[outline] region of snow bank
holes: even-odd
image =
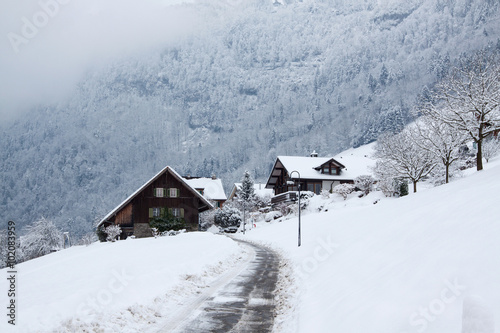
[[[500,238],[500,206],[497,201],[500,190],[500,160],[486,165],[486,170],[448,184],[398,199],[385,198],[376,192],[362,198],[354,197],[346,201],[332,195],[330,199],[312,198],[307,212],[302,217],[302,247],[297,247],[297,218],[269,223],[260,223],[243,237],[278,248],[292,262],[296,277],[298,317],[289,316],[288,320],[296,322],[297,332],[424,332],[449,333],[464,332],[493,332],[493,326],[500,326]]]
[[[0,324],[0,332],[40,332],[45,330],[78,331],[92,327],[100,331],[137,332],[143,326],[154,322],[161,314],[161,308],[170,301],[180,302],[191,293],[195,293],[197,287],[205,285],[213,277],[221,274],[223,263],[234,261],[240,248],[231,239],[209,233],[187,233],[172,237],[167,237],[129,240],[112,243],[96,243],[86,247],[74,247],[17,265],[18,277],[18,295],[17,326],[11,327],[4,318]],[[0,280],[0,290],[5,294],[8,288],[6,278]],[[1,275],[6,276],[6,270],[3,268]]]

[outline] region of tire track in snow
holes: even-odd
[[[251,250],[246,260],[214,282],[211,287],[207,290],[194,301],[178,310],[162,327],[158,332],[189,332],[193,333],[204,332],[271,332],[275,313],[274,294],[278,277],[278,270],[279,258],[274,252],[262,246],[235,239],[235,241],[239,242]]]

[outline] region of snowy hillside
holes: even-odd
[[[485,165],[485,170],[478,172],[471,170],[448,184],[432,188],[421,186],[422,191],[400,198],[386,198],[378,191],[361,198],[354,193],[346,200],[333,193],[329,198],[314,196],[302,216],[302,247],[297,247],[297,217],[291,216],[268,223],[261,222],[237,237],[268,245],[280,253],[288,261],[279,287],[288,300],[279,310],[275,327],[277,333],[308,332],[373,332],[396,333],[430,332],[443,333],[494,333],[493,327],[500,325],[500,269],[498,265],[500,254],[500,233],[498,195],[500,188],[500,156]],[[131,239],[114,243],[96,243],[88,247],[74,247],[18,265],[18,325],[14,330],[2,320],[1,332],[62,331],[82,330],[134,332],[158,328],[189,300],[211,288],[215,280],[246,260],[247,252],[229,238],[208,233],[190,233],[177,236],[154,239]],[[371,157],[373,144],[344,152],[336,156],[366,169],[373,161]],[[1,279],[0,289],[7,290],[7,280]]]
[[[0,110],[9,120],[2,119],[0,139],[0,220],[17,220],[19,226],[31,223],[42,215],[55,221],[58,226],[79,235],[91,230],[92,221],[101,217],[167,164],[184,174],[211,176],[213,172],[225,182],[226,190],[249,169],[256,180],[265,181],[277,155],[307,155],[314,149],[325,156],[368,142],[384,131],[401,128],[408,120],[416,95],[443,77],[459,55],[487,46],[498,47],[500,14],[498,1],[425,0],[283,1],[279,4],[264,0],[174,1],[180,5],[157,8],[159,1],[116,1],[73,2],[61,8],[56,17],[16,54],[6,38],[0,46]],[[1,10],[0,31],[20,33],[23,15],[29,18],[40,9],[37,1],[30,1],[32,9],[15,2],[3,5],[17,10]]]
[[[242,237],[279,248],[292,264],[295,271],[295,286],[290,286],[290,296],[299,307],[289,313],[283,324],[286,332],[373,332],[396,333],[409,332],[464,333],[493,332],[500,324],[500,269],[497,262],[500,257],[500,233],[498,195],[500,188],[500,157],[486,165],[486,169],[454,182],[397,199],[384,197],[379,193],[371,193],[365,198],[352,197],[346,201],[336,194],[325,200],[319,196],[311,200],[308,210],[302,217],[302,247],[297,247],[297,218],[259,224]]]

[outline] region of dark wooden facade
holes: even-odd
[[[133,235],[138,238],[152,236],[149,224],[151,219],[168,209],[170,212],[174,212],[186,220],[187,228],[191,231],[198,230],[198,223],[199,213],[214,207],[199,193],[191,187],[170,167],[167,167],[158,174],[102,220],[100,224],[107,225],[115,224],[120,226],[122,230],[121,239]]]

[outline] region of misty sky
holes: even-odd
[[[2,36],[0,43],[0,122],[20,114],[22,109],[40,103],[55,102],[69,92],[84,72],[93,66],[104,64],[118,57],[148,50],[174,41],[178,38],[193,32],[200,21],[191,9],[170,5],[192,0],[13,0],[2,0],[0,7],[0,32]]]

